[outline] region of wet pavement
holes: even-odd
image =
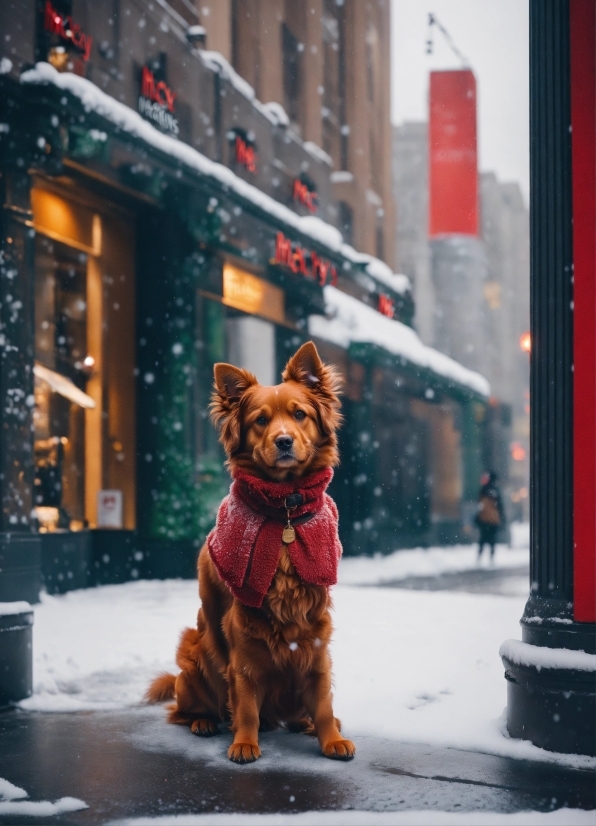
[[[261,735],[263,757],[252,765],[236,766],[225,758],[231,735],[227,732],[206,741],[195,737],[187,729],[165,724],[163,709],[133,709],[128,711],[49,714],[13,711],[0,715],[0,776],[27,790],[30,800],[53,800],[70,795],[88,803],[89,809],[48,818],[0,816],[0,823],[103,824],[129,817],[233,811],[259,813],[351,808],[380,811],[403,810],[488,811],[511,812],[531,809],[545,811],[564,806],[589,809],[596,807],[594,772],[445,748],[397,743],[373,737],[356,737],[358,753],[353,762],[341,763],[322,758],[315,739],[281,731]]]
[[[438,591],[443,590],[477,593],[498,594],[505,596],[527,596],[529,592],[529,573],[527,565],[508,568],[479,568],[455,572],[451,572],[430,576],[414,576],[381,583],[377,587]]]

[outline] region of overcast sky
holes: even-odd
[[[437,28],[433,27],[434,52],[431,57],[424,52],[428,33],[428,13],[433,12],[450,34],[458,48],[468,60],[477,80],[479,111],[478,121],[480,170],[495,171],[501,181],[515,181],[520,184],[527,204],[529,187],[528,60],[528,0],[392,0],[392,121],[399,124],[407,120],[427,120],[429,70],[459,68],[461,64],[448,47]]]

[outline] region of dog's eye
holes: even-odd
[[[267,419],[265,415],[260,415],[255,421],[256,424],[263,427],[267,425]]]
[[[294,415],[296,420],[302,420],[306,418],[306,416],[305,412],[301,410],[297,410]]]

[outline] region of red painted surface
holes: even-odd
[[[596,162],[596,6],[593,0],[570,0],[572,145],[574,275],[574,618],[580,622],[596,622]]]
[[[471,70],[430,72],[429,162],[430,197],[429,220],[429,232],[431,237],[455,233],[477,236],[479,231],[478,196],[476,98],[476,80]]]

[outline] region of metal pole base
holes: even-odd
[[[565,668],[547,668],[513,662],[507,655],[502,655],[508,692],[507,705],[507,729],[512,737],[529,740],[536,746],[550,751],[596,756],[596,675],[594,671]]]

